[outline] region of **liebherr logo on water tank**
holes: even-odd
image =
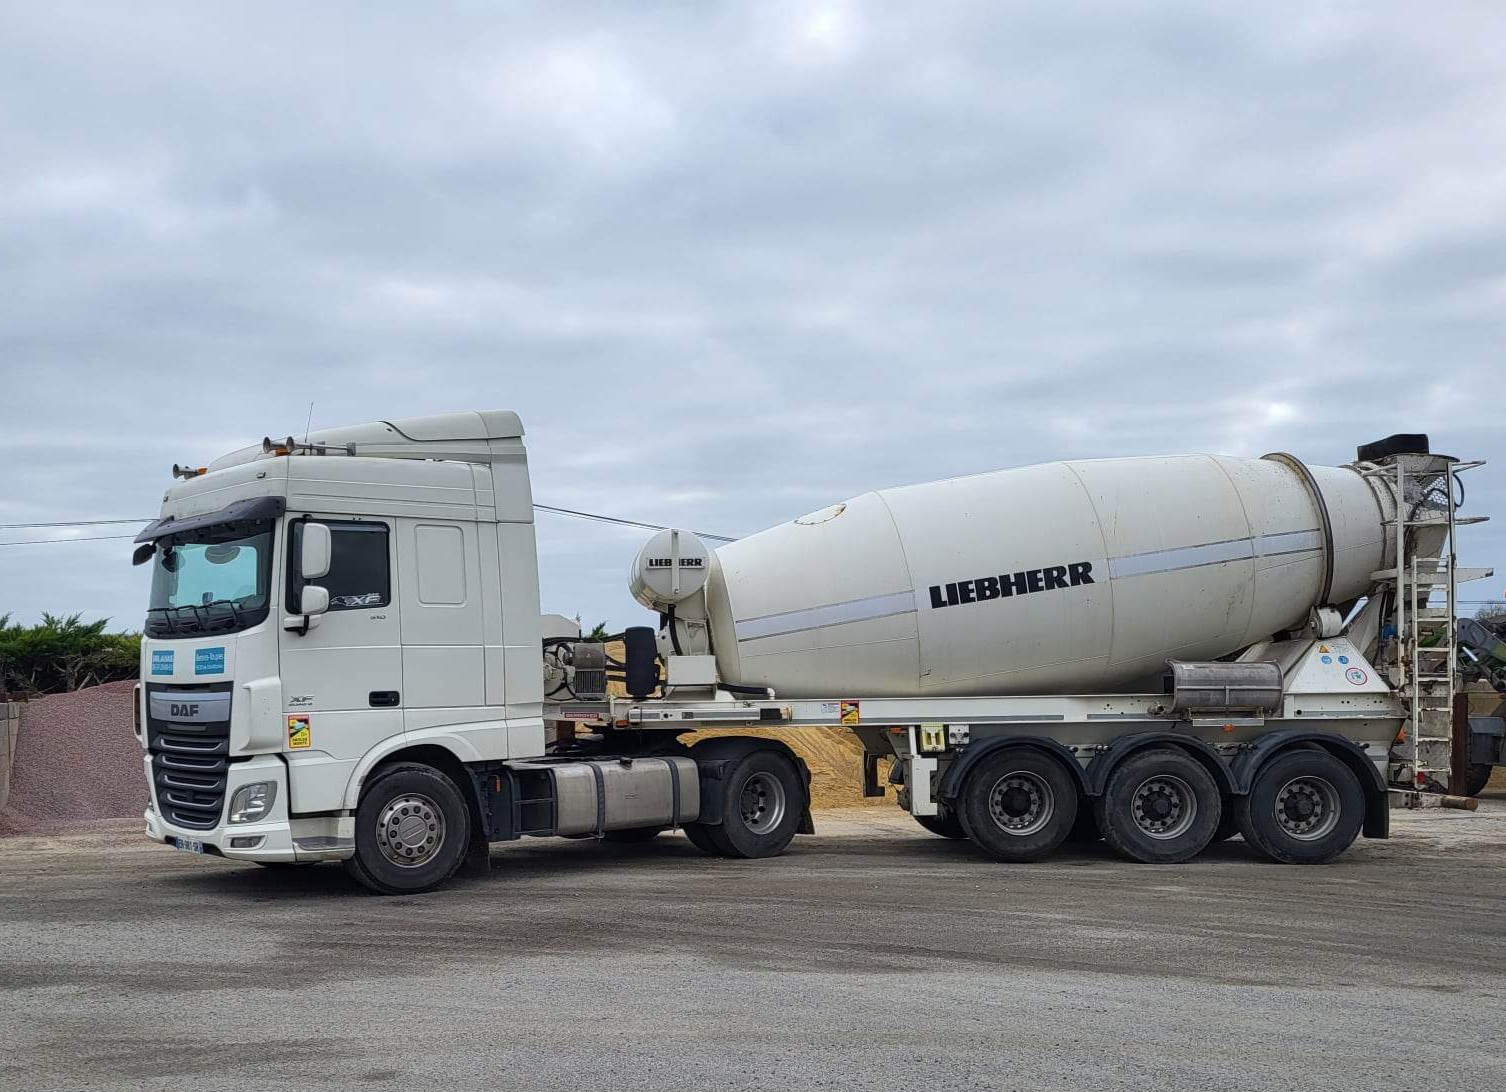
[[[929,586],[930,607],[940,608],[1059,589],[1094,583],[1091,562],[1086,561],[998,575],[981,577]]]

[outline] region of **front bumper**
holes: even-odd
[[[268,780],[277,784],[277,794],[272,809],[262,821],[230,825],[223,815],[214,829],[200,830],[177,826],[167,821],[158,810],[155,793],[144,815],[147,835],[155,841],[171,843],[176,839],[200,843],[210,852],[228,859],[272,863],[297,863],[348,859],[354,852],[354,818],[349,816],[289,817],[287,766],[278,756],[264,755],[230,765],[225,795],[226,807],[240,786]],[[148,784],[152,784],[150,756],[146,756]]]

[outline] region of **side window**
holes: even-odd
[[[374,608],[386,606],[391,602],[391,583],[389,557],[389,530],[386,524],[319,520],[330,528],[332,549],[330,570],[324,577],[295,585],[291,578],[289,602],[295,602],[303,583],[326,588],[330,593],[330,611]],[[302,521],[292,522],[291,549],[295,558],[301,545]]]

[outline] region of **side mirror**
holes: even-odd
[[[306,616],[315,616],[328,612],[330,599],[328,590],[322,587],[309,585],[302,588],[300,596],[300,613]]]
[[[332,547],[331,534],[327,525],[309,522],[302,524],[299,563],[299,574],[303,580],[315,580],[327,575],[331,566]],[[306,610],[302,613],[315,613]]]

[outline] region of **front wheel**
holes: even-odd
[[[398,895],[427,891],[446,881],[462,863],[470,837],[470,815],[465,800],[451,779],[433,767],[416,764],[397,764],[383,771],[364,789],[355,818],[355,855],[344,863],[348,872],[360,883],[379,894]]]
[[[778,855],[785,850],[796,833],[808,804],[808,794],[799,768],[783,753],[770,747],[747,752],[729,768],[722,783],[722,823],[696,832],[721,855],[740,858],[760,858]]]
[[[1037,860],[1057,848],[1073,830],[1079,808],[1078,790],[1072,776],[1060,762],[1030,747],[1008,747],[982,759],[967,776],[957,808],[966,832],[972,841],[1000,861],[1021,862]]]

